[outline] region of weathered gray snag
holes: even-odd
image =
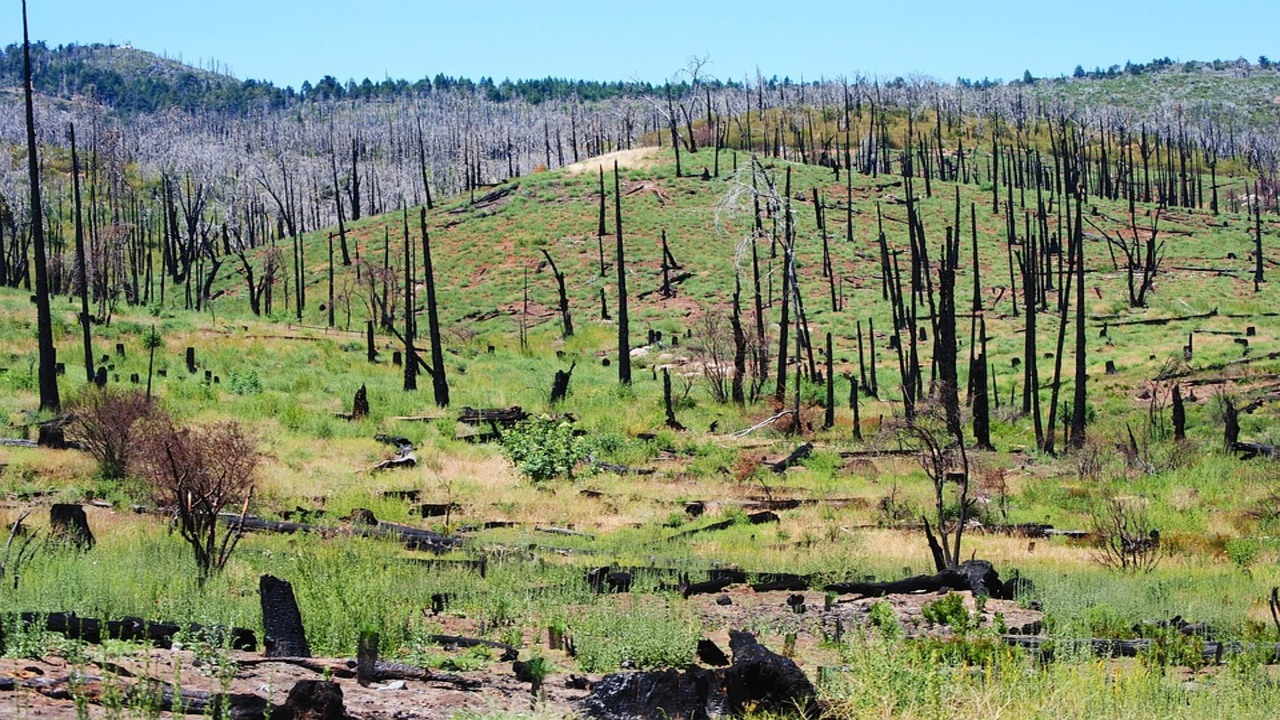
[[[290,582],[268,575],[262,575],[260,579],[260,597],[263,620],[265,655],[269,657],[310,657],[311,655],[301,617]]]

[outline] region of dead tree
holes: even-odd
[[[224,527],[217,517],[224,509],[238,507],[243,518],[254,491],[254,475],[258,461],[257,445],[236,423],[225,423],[193,428],[180,427],[164,417],[145,423],[132,459],[133,471],[145,484],[158,505],[172,512],[181,535],[193,550],[197,568],[197,578],[201,585],[224,567],[243,533],[243,527]]]
[[[629,324],[627,298],[623,226],[621,204],[620,175],[616,159],[614,165],[615,187],[615,217],[616,257],[618,304],[617,316],[618,338],[618,378],[621,385],[629,385],[632,381],[629,336]]]
[[[541,251],[546,259],[549,266],[557,283],[559,306],[562,322],[562,334],[564,338],[572,337],[574,333],[565,282],[565,275],[561,273],[547,250],[544,247]]]
[[[420,226],[422,235],[424,270],[424,279],[426,286],[426,304],[431,360],[431,364],[427,371],[432,379],[434,399],[438,407],[447,407],[450,401],[449,390],[443,356],[443,342],[441,334],[429,235],[426,224],[426,209],[420,209]]]
[[[1123,255],[1127,290],[1130,307],[1145,307],[1148,293],[1153,289],[1154,281],[1163,260],[1165,241],[1157,241],[1160,210],[1157,209],[1150,228],[1146,230],[1146,239],[1141,238],[1135,213],[1130,213],[1130,224],[1131,240],[1119,235],[1113,237],[1091,220],[1088,221],[1098,232],[1102,233],[1113,250],[1117,250]]]
[[[971,514],[973,502],[969,497],[969,464],[963,438],[948,433],[945,417],[939,417],[939,409],[935,407],[918,408],[912,420],[905,422],[901,428],[901,436],[917,453],[918,461],[934,488],[934,521],[937,533],[927,517],[923,519],[926,538],[938,572],[956,568],[961,564],[961,543],[965,526]],[[954,518],[948,511],[949,499],[960,510]]]
[[[26,0],[22,0],[24,91],[28,167],[31,212],[31,233],[33,242],[35,271],[35,299],[37,319],[38,359],[38,379],[41,411],[57,413],[61,406],[57,384],[56,353],[53,337],[44,226],[44,207],[42,202],[33,105],[32,75],[26,6]]]
[[[89,310],[87,264],[84,243],[84,234],[80,185],[80,167],[76,144],[74,123],[68,126],[68,131],[71,148],[73,193],[75,220],[75,248],[77,267],[77,292],[80,296],[81,310],[79,319],[82,331],[87,382],[92,382],[94,377],[93,350],[91,340],[91,318]]]

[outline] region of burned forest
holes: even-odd
[[[1268,61],[1159,61],[1122,70],[1008,82],[719,79],[696,57],[663,84],[428,79],[277,90],[146,54],[154,76],[206,95],[82,92],[83,69],[126,48],[28,43],[0,51],[0,523],[0,714],[9,717],[689,717],[990,717],[992,707],[1032,718],[1057,707],[1068,717],[1258,717],[1280,704],[1274,677],[1280,662],[1280,289],[1271,281],[1280,259],[1280,70]],[[1194,80],[1201,93],[1153,103],[1143,93]]]

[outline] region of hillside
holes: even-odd
[[[257,137],[251,166],[229,148],[261,129],[209,122],[199,153],[174,142],[142,160],[113,144],[89,173],[91,358],[108,392],[87,382],[71,253],[70,164],[60,148],[46,154],[55,278],[54,325],[65,408],[86,416],[98,398],[127,397],[151,415],[136,424],[138,453],[117,477],[93,453],[34,445],[40,422],[34,318],[17,242],[0,249],[8,281],[0,300],[0,525],[14,529],[0,590],[0,680],[14,679],[0,712],[69,719],[98,709],[159,714],[161,685],[250,694],[277,702],[297,679],[336,679],[353,714],[371,718],[528,716],[580,714],[607,672],[713,672],[697,641],[727,646],[743,630],[797,663],[828,715],[989,718],[993,707],[1014,717],[1269,717],[1278,702],[1270,595],[1280,583],[1280,467],[1274,460],[1280,371],[1275,194],[1258,197],[1260,167],[1245,148],[1219,158],[1209,117],[1194,140],[1152,130],[1153,162],[1133,162],[1135,138],[1060,119],[965,114],[948,98],[927,110],[910,88],[885,88],[901,105],[809,107],[793,99],[683,126],[634,119],[629,149],[573,107],[521,138],[524,166],[441,132],[427,136],[452,163],[431,167],[404,117],[362,156],[356,132],[338,137],[301,111],[291,128],[315,133],[277,146]],[[254,489],[225,506],[221,529],[253,525],[221,567],[200,577],[155,467],[173,471],[189,438],[231,421],[248,439],[220,463],[255,459]],[[264,574],[292,582],[315,662],[286,664],[230,647],[229,634],[180,631],[177,648],[65,638],[50,627],[51,612],[268,630],[258,595]],[[401,685],[358,686],[346,661],[376,632],[384,658],[422,668]],[[51,523],[54,503],[82,506],[97,544],[77,547]],[[969,558],[989,561],[1007,584],[937,579]],[[740,706],[748,719],[800,716],[765,699]],[[440,360],[431,359],[428,271],[439,308]],[[513,655],[550,676],[540,695],[511,664]],[[428,175],[449,172],[454,191],[425,199]],[[17,214],[2,224],[5,242],[25,236]],[[428,374],[444,373],[451,399],[441,404]],[[957,558],[941,561],[925,536],[940,536]],[[745,398],[733,400],[730,379],[742,368]],[[558,373],[570,373],[563,399],[550,397]],[[155,158],[191,161],[155,174]],[[426,366],[407,390],[414,351]],[[132,426],[110,413],[94,429]],[[624,281],[630,332],[620,336]],[[574,332],[560,311],[559,273]],[[951,390],[960,432],[947,425]]]

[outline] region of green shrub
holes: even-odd
[[[903,630],[896,613],[891,604],[885,601],[878,601],[869,608],[868,619],[870,625],[878,630],[885,637],[890,639],[902,636]]]
[[[970,614],[963,601],[963,597],[960,593],[951,592],[939,600],[925,604],[922,608],[922,615],[925,620],[935,625],[943,625],[951,627],[958,634],[964,634],[977,626],[977,618]]]
[[[585,439],[575,435],[573,426],[569,422],[539,418],[530,418],[504,433],[500,441],[503,453],[516,467],[520,472],[536,483],[563,476],[572,478],[575,465],[588,456],[588,445]]]

